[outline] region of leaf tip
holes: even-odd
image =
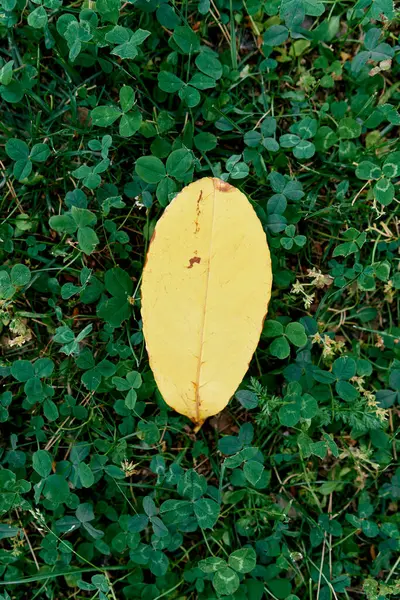
[[[235,187],[226,182],[222,180],[217,178],[213,178],[213,182],[215,190],[223,192],[230,192],[235,191]]]

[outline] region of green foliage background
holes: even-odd
[[[177,2],[166,0],[84,0],[0,0],[0,211],[0,320],[2,349],[0,407],[0,599],[170,599],[356,599],[381,600],[400,596],[399,437],[400,358],[399,295],[399,74],[398,15],[391,0],[208,0]],[[183,186],[202,176],[218,176],[245,191],[266,231],[273,259],[274,289],[260,344],[245,380],[223,414],[208,421],[196,436],[189,422],[166,407],[148,367],[140,321],[140,279],[149,239],[163,210]]]

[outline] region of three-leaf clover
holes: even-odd
[[[1,470],[0,485],[0,515],[5,515],[8,511],[13,510],[24,504],[26,509],[26,503],[20,494],[25,494],[31,490],[31,483],[23,479],[17,479],[17,475],[10,470],[4,468]]]
[[[130,137],[138,131],[142,122],[142,116],[140,111],[135,104],[135,94],[132,87],[125,85],[120,90],[119,98],[120,108],[110,105],[98,106],[91,111],[92,124],[101,127],[108,127],[120,118],[119,127],[119,132],[122,137]]]
[[[99,600],[107,600],[108,597],[107,594],[110,590],[109,584],[105,576],[100,574],[98,574],[91,577],[91,584],[83,580],[79,580],[77,583],[78,588],[85,591],[97,591],[95,595],[99,594]]]
[[[88,503],[81,503],[75,511],[75,516],[65,516],[59,519],[55,523],[56,529],[60,532],[65,533],[74,531],[82,527],[93,539],[98,540],[104,536],[104,532],[95,528],[91,523],[95,518],[92,504]]]
[[[207,574],[212,574],[212,583],[214,588],[219,595],[224,596],[230,595],[235,593],[239,587],[240,581],[238,573],[245,574],[251,572],[256,566],[257,559],[255,550],[249,545],[230,554],[227,561],[218,557],[209,557],[199,562],[198,566],[200,570]]]
[[[167,159],[165,167],[161,160],[154,156],[148,156],[140,157],[136,162],[135,169],[140,178],[147,183],[153,184],[160,183],[166,177],[173,177],[179,181],[184,181],[190,172],[193,164],[193,156],[191,151],[186,148],[181,148],[170,153]]]
[[[174,180],[186,183],[190,180],[193,172],[193,155],[191,151],[184,147],[173,151],[169,154],[165,166],[159,157],[152,155],[138,158],[135,164],[135,168],[136,172],[145,183],[152,184],[158,184],[156,192],[157,198],[162,207],[166,207],[178,188]]]
[[[356,375],[357,367],[355,360],[349,356],[344,356],[335,360],[332,366],[332,373],[336,381],[335,386],[336,392],[340,398],[351,403],[358,398],[360,392],[348,381]]]
[[[83,185],[90,189],[94,189],[100,186],[102,180],[101,179],[100,174],[106,171],[110,165],[110,161],[108,158],[104,158],[99,162],[95,165],[91,166],[84,164],[72,171],[72,175],[78,179],[82,181]]]
[[[86,163],[80,166],[72,172],[72,175],[78,179],[82,180],[83,185],[92,190],[100,186],[102,181],[100,174],[106,171],[110,165],[110,161],[108,155],[112,142],[112,137],[109,135],[104,135],[101,140],[93,139],[88,142],[88,146],[93,153],[97,153],[100,152],[102,159],[94,165],[90,166]],[[75,189],[74,192],[70,192],[66,201],[67,205],[73,204],[78,208],[86,208],[87,204],[86,201],[81,202],[85,196],[82,190]],[[79,196],[81,200],[80,202],[79,200],[70,202],[72,195]]]
[[[26,265],[20,264],[15,264],[9,273],[4,270],[0,270],[0,300],[7,300],[12,298],[20,288],[23,288],[28,285],[31,280],[31,274],[30,270]]]
[[[291,133],[280,136],[279,143],[282,148],[293,148],[293,153],[296,158],[301,159],[310,159],[315,153],[315,146],[309,139],[315,136],[318,126],[318,122],[310,117],[305,117],[300,121],[291,126],[290,129]]]
[[[381,166],[370,160],[366,160],[359,163],[356,169],[356,176],[360,179],[370,181],[368,182],[376,181],[373,187],[373,194],[375,199],[383,205],[387,206],[393,201],[395,193],[395,188],[391,180],[400,176],[400,151],[390,153]]]
[[[261,489],[266,487],[269,475],[264,469],[263,461],[263,457],[258,448],[250,446],[254,435],[254,429],[251,423],[245,423],[240,428],[238,436],[227,435],[221,438],[218,444],[218,448],[222,453],[231,455],[223,462],[223,469],[227,468],[234,469],[233,473],[241,477],[244,483],[248,482],[254,487]],[[242,466],[242,470],[237,469]]]
[[[69,50],[69,61],[74,62],[84,47],[85,44],[93,38],[95,27],[91,15],[92,11],[86,10],[80,11],[79,22],[74,15],[67,13],[61,15],[56,24],[57,31],[67,42]]]
[[[343,243],[336,246],[334,250],[332,255],[333,257],[340,256],[344,256],[346,257],[353,253],[358,252],[363,246],[366,240],[366,232],[360,232],[354,228],[350,228],[343,232],[343,237],[346,241]]]
[[[29,408],[40,402],[43,406],[44,414],[49,421],[55,421],[58,417],[58,410],[56,405],[51,398],[54,394],[54,388],[42,382],[42,379],[50,377],[54,369],[54,362],[48,358],[41,358],[32,363],[27,360],[18,360],[13,363],[11,369],[12,376],[19,382],[24,383],[24,390],[26,397],[25,402]]]
[[[377,524],[369,519],[374,512],[374,507],[370,501],[368,493],[364,491],[360,495],[358,505],[358,515],[346,514],[345,516],[346,520],[358,529],[360,529],[364,535],[370,538],[376,538],[379,533],[379,528]]]
[[[273,320],[267,320],[264,326],[263,335],[268,338],[275,338],[270,345],[269,350],[272,356],[281,359],[287,358],[290,354],[290,347],[289,342],[297,347],[303,347],[307,342],[307,337],[304,326],[301,323],[293,322],[285,326],[279,321]]]
[[[131,312],[133,287],[133,283],[128,274],[120,268],[116,267],[107,271],[104,279],[105,288],[112,297],[105,297],[101,301],[97,308],[97,315],[108,323],[114,327],[120,327],[123,321],[129,318]]]
[[[137,396],[136,389],[140,388],[142,384],[142,379],[140,373],[135,371],[131,371],[126,374],[125,378],[120,377],[116,376],[112,378],[112,382],[116,389],[120,391],[126,391],[127,393],[125,400],[125,405],[129,410],[133,410],[135,407]]]
[[[103,284],[95,277],[93,275],[92,270],[86,267],[83,267],[79,274],[80,285],[79,286],[69,282],[65,284],[61,287],[61,297],[64,299],[68,299],[79,293],[81,301],[85,304],[91,303],[97,300],[100,296],[104,288]]]
[[[195,64],[199,70],[194,73],[187,84],[180,77],[169,71],[164,70],[159,72],[158,77],[158,85],[160,89],[167,93],[175,93],[177,92],[182,101],[189,107],[195,107],[200,103],[201,97],[199,90],[206,90],[216,87],[217,81],[222,75],[223,70],[217,54],[208,48],[204,47],[197,56],[195,60]],[[176,27],[173,38],[182,52],[186,53],[196,51],[200,48],[196,34],[189,27]]]
[[[70,327],[64,325],[57,328],[54,336],[53,341],[64,345],[60,349],[60,351],[69,356],[79,354],[81,350],[79,344],[81,342],[89,335],[93,328],[93,324],[89,324],[76,336]]]
[[[101,360],[100,362],[96,364],[93,354],[88,348],[85,348],[78,356],[75,360],[76,363],[79,368],[85,371],[81,378],[82,382],[89,391],[95,391],[99,386],[103,377],[107,378],[113,376],[116,371],[116,366],[110,361],[106,359]]]
[[[178,494],[186,499],[184,501],[178,500],[167,500],[161,505],[160,510],[166,523],[168,524],[181,523],[187,519],[194,518],[201,529],[212,529],[217,521],[219,516],[220,510],[219,504],[213,499],[203,497],[207,490],[207,481],[205,477],[199,474],[193,469],[190,469],[179,477],[177,488]]]
[[[351,63],[351,71],[356,75],[358,75],[366,64],[370,61],[380,62],[391,59],[394,55],[394,49],[388,44],[380,41],[382,30],[375,27],[373,27],[366,32],[364,40],[364,45],[366,49],[356,54]]]
[[[285,228],[285,236],[282,237],[280,241],[281,245],[287,250],[291,250],[295,246],[300,248],[304,246],[306,242],[306,237],[303,235],[296,235],[296,230],[295,225],[291,224]]]
[[[323,440],[315,442],[303,431],[297,436],[297,443],[304,457],[307,458],[312,455],[318,456],[319,458],[324,459],[326,456],[329,450],[335,458],[339,456],[339,450],[335,442],[329,434],[322,432],[323,436]]]
[[[50,154],[50,150],[46,143],[40,143],[33,145],[31,151],[25,142],[16,138],[12,138],[6,143],[5,150],[7,155],[14,161],[13,172],[14,177],[20,182],[28,178],[32,171],[33,166],[33,162],[45,162]]]
[[[303,394],[301,384],[297,382],[290,382],[287,387],[286,393],[283,399],[285,404],[279,409],[279,419],[282,425],[289,427],[294,427],[302,419],[312,419],[317,414],[318,410],[317,402],[314,397],[307,393]]]
[[[134,32],[131,30],[121,26],[117,25],[106,34],[105,40],[111,44],[117,44],[111,52],[111,54],[117,56],[122,59],[134,59],[138,54],[138,46],[144,42],[150,34],[150,31],[139,29]]]
[[[253,130],[246,132],[244,136],[244,143],[251,148],[255,148],[261,145],[271,152],[277,152],[279,149],[279,144],[276,140],[275,136],[277,124],[275,118],[267,115],[261,123],[261,132]]]
[[[52,216],[49,221],[50,227],[59,233],[76,234],[78,245],[81,251],[88,255],[94,251],[99,240],[93,228],[97,222],[97,218],[95,214],[87,209],[72,206],[71,210],[61,215]]]
[[[249,167],[246,163],[242,161],[242,155],[241,154],[237,155],[233,155],[228,158],[225,165],[231,179],[242,179],[246,177],[249,173]]]
[[[289,201],[299,201],[304,195],[301,183],[277,172],[273,170],[268,177],[272,189],[275,193],[270,197],[267,203],[267,230],[273,233],[278,233],[284,230],[286,226],[287,220],[284,215]]]

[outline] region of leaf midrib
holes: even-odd
[[[208,255],[207,272],[205,290],[203,304],[203,308],[202,319],[200,327],[200,334],[197,370],[195,382],[195,402],[196,420],[199,425],[203,421],[200,417],[200,408],[201,404],[200,399],[200,383],[201,371],[203,360],[204,337],[206,326],[207,307],[209,292],[210,282],[211,262],[213,241],[214,235],[213,236],[215,217],[215,204],[216,188],[213,180],[212,212],[209,250]]]

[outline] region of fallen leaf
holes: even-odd
[[[241,382],[259,340],[271,292],[272,278],[270,256],[263,228],[254,210],[244,194],[226,182],[214,178],[204,178],[188,186],[173,200],[156,226],[154,238],[149,247],[142,283],[142,307],[143,329],[151,367],[160,391],[168,405],[200,426],[207,417],[217,414],[225,407]]]

